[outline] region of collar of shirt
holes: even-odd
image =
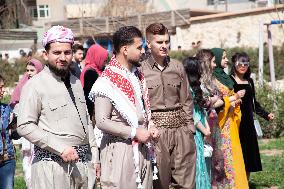
[[[65,82],[63,81],[67,78],[63,78],[59,76],[52,72],[48,66],[49,65],[45,66],[43,70],[54,77],[57,81],[61,82]],[[69,76],[65,76],[69,79],[70,82],[70,71],[68,75]]]
[[[158,64],[153,57],[154,56],[150,56],[148,60],[149,64],[150,64],[152,69],[155,67],[157,67],[159,70]],[[170,57],[169,56],[165,58],[164,63],[164,70],[167,66],[168,68],[168,65],[170,61]]]
[[[81,71],[82,71],[82,67],[80,63],[78,63],[78,66]]]
[[[124,67],[123,66],[123,70],[127,76],[130,82],[131,83],[134,90],[135,95],[138,100],[138,102],[140,106],[142,113],[145,113],[144,105],[143,100],[143,96],[141,87],[138,75],[138,68],[135,66],[133,66],[131,71],[127,69]]]
[[[128,78],[130,81],[134,90],[134,93],[137,99],[141,109],[142,113],[145,113],[144,105],[143,101],[143,97],[141,85],[136,71],[137,71],[137,68],[135,67],[136,68],[131,71],[133,72],[128,72]]]
[[[57,81],[61,81],[61,77],[56,75],[56,74],[51,71],[48,65],[46,65],[43,70],[44,71],[49,74],[53,76]]]
[[[123,67],[123,71],[128,75],[133,74],[131,75],[135,75],[137,70],[137,67],[135,66],[133,66],[131,71],[126,68],[122,66]]]

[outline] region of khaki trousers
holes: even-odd
[[[37,161],[35,158],[32,167],[31,180],[33,189],[88,189],[88,169],[86,164],[81,162],[73,163],[70,164],[61,162],[47,161]]]
[[[136,182],[136,177],[134,165],[133,155],[133,151],[131,141],[120,142],[116,142],[110,141],[107,137],[103,137],[101,145],[101,176],[100,180],[102,189],[137,189]],[[153,185],[152,181],[153,177],[151,163],[147,158],[147,146],[140,144],[139,150],[140,154],[140,164],[141,178],[143,189],[152,189]]]
[[[194,136],[190,130],[186,125],[182,127],[174,128],[169,128],[159,127],[160,137],[155,149],[157,157],[157,162],[159,173],[159,180],[154,181],[154,189],[168,189],[170,184],[175,188],[191,189],[195,189],[196,160],[196,152],[195,145]]]

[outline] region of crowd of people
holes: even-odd
[[[74,36],[71,30],[62,26],[53,26],[44,34],[42,43],[45,50],[43,56],[46,61],[46,65],[33,58],[27,62],[26,72],[14,90],[9,104],[0,104],[1,109],[0,172],[0,189],[13,189],[15,169],[15,150],[12,143],[12,139],[24,138],[21,148],[26,185],[28,189],[56,189],[95,188],[98,184],[103,189],[117,188],[122,189],[165,189],[169,188],[200,189],[222,188],[243,189],[249,188],[248,182],[251,172],[262,171],[256,131],[254,125],[254,112],[267,120],[274,120],[274,115],[265,111],[256,100],[254,83],[250,76],[250,59],[244,51],[233,55],[230,75],[223,70],[228,67],[229,62],[226,51],[220,48],[206,49],[199,50],[194,57],[187,57],[181,62],[169,57],[170,37],[168,30],[162,23],[152,23],[146,29],[147,52],[145,52],[142,32],[134,26],[125,26],[118,29],[113,36],[113,54],[110,60],[107,50],[95,43],[90,45],[87,51],[82,44],[74,44]],[[3,97],[5,79],[0,75],[0,101]]]

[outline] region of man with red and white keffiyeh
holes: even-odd
[[[114,54],[109,64],[93,86],[89,96],[94,101],[95,107],[93,122],[97,128],[101,130],[103,134],[100,145],[101,151],[101,184],[103,189],[108,188],[126,188],[131,189],[152,188],[152,180],[158,177],[156,167],[152,172],[151,161],[155,163],[154,151],[152,148],[150,141],[159,137],[159,132],[150,121],[151,117],[150,106],[148,92],[143,74],[137,68],[139,65],[139,61],[143,52],[142,43],[142,33],[135,27],[131,26],[123,27],[116,31],[113,37],[114,49]]]

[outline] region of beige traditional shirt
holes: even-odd
[[[149,89],[150,102],[151,106],[151,111],[156,111],[173,110],[179,108],[183,109],[187,115],[188,125],[191,131],[195,132],[195,128],[193,122],[193,105],[192,98],[191,94],[189,90],[189,83],[182,63],[176,60],[172,59],[166,62],[164,67],[159,67],[157,62],[156,62],[151,55],[147,60],[143,62],[141,67],[146,79],[148,89]]]
[[[87,112],[86,103],[81,83],[74,75],[70,75],[70,82],[72,90],[74,94],[77,110],[62,79],[54,74],[46,66],[44,70],[29,80],[23,88],[21,95],[19,106],[18,126],[17,130],[19,134],[34,144],[43,149],[45,149],[55,154],[59,155],[68,147],[90,144],[92,155],[92,162],[94,163],[98,161],[98,154],[92,125]]]

